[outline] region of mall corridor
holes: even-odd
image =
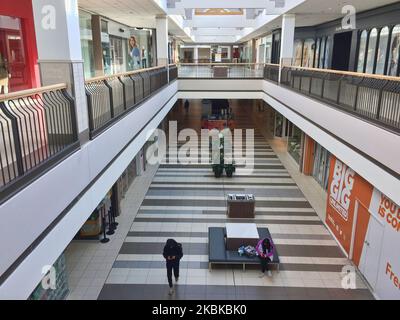
[[[350,264],[327,229],[279,159],[257,129],[255,135],[255,171],[251,174],[239,168],[233,178],[215,178],[209,165],[194,164],[188,165],[162,163],[155,175],[102,289],[98,299],[196,299],[200,300],[255,299],[373,299],[372,295],[357,274],[357,290],[342,290],[342,267]],[[226,197],[228,193],[254,194],[257,200],[255,224],[259,227],[268,227],[279,252],[281,263],[280,273],[273,271],[273,277],[260,279],[258,267],[249,268],[244,272],[240,267],[218,266],[209,271],[208,258],[208,227],[225,226],[226,219]],[[169,298],[165,264],[162,252],[165,241],[171,237],[182,243],[184,255],[181,265],[181,276],[174,295]],[[185,114],[183,107],[172,111],[169,120],[178,119],[178,129],[193,128],[199,131],[201,124],[201,101],[192,101],[189,114]],[[230,100],[237,123],[237,127],[243,129],[254,128],[250,111],[252,102],[245,100]]]

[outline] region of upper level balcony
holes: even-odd
[[[69,92],[66,84],[60,84],[17,92],[0,96],[0,187],[1,193],[0,204],[34,180],[80,148],[77,127],[77,115],[75,103]],[[123,117],[132,112],[148,99],[169,83],[177,79],[177,69],[174,64],[167,67],[157,67],[105,77],[99,77],[90,79],[85,82],[89,119],[89,131],[90,139],[94,139],[101,133]]]

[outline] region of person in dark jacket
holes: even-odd
[[[182,259],[183,255],[182,245],[178,243],[173,239],[168,239],[165,246],[163,251],[163,255],[166,260],[166,264],[168,281],[170,289],[169,291],[169,295],[172,295],[174,291],[173,288],[172,275],[172,271],[175,277],[175,281],[178,282],[179,278],[179,268],[180,260]]]
[[[187,114],[189,112],[189,108],[190,104],[188,100],[186,100],[184,104],[184,108]]]

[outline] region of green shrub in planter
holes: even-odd
[[[213,170],[216,178],[220,178],[222,176],[224,168],[224,166],[220,164],[215,164],[217,165],[213,165]]]
[[[236,171],[236,167],[232,164],[229,164],[225,166],[225,170],[227,177],[232,177],[234,172]]]

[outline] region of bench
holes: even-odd
[[[254,257],[240,256],[237,251],[230,251],[226,250],[226,229],[222,227],[209,227],[209,269],[211,272],[213,264],[238,264],[243,266],[243,271],[245,271],[246,265],[256,265],[260,264],[259,257]],[[258,228],[258,232],[261,239],[268,238],[272,239],[270,232],[267,228]],[[280,262],[278,252],[275,245],[274,256],[272,261],[270,264],[275,265],[279,273]]]

